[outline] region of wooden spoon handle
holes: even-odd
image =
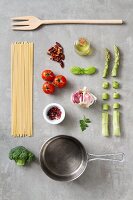
[[[123,24],[123,20],[42,20],[42,24],[95,24],[99,25],[97,24],[110,25],[108,24],[112,25],[110,24],[114,25]]]

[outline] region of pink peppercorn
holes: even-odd
[[[47,115],[50,119],[51,120],[57,120],[61,118],[61,114],[62,114],[60,109],[59,108],[55,106],[55,107],[50,108],[50,109],[47,114]]]

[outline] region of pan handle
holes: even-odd
[[[88,162],[96,160],[111,161],[123,162],[124,160],[125,154],[123,153],[109,154],[100,155],[92,154],[88,154],[90,153],[87,154],[88,158]]]

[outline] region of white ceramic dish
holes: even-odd
[[[52,104],[48,104],[44,109],[43,112],[43,116],[45,120],[49,123],[54,125],[55,124],[59,124],[64,120],[65,116],[65,111],[63,107],[59,104],[55,103],[50,103]],[[61,111],[61,118],[60,119],[50,120],[49,116],[47,115],[48,111],[53,107],[58,107]]]

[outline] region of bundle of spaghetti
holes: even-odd
[[[12,96],[11,111],[12,119],[11,130],[11,134],[16,137],[28,136],[32,136],[32,105],[33,85],[33,63],[34,47],[33,43],[25,42],[16,42],[12,44],[11,45],[11,91]]]

